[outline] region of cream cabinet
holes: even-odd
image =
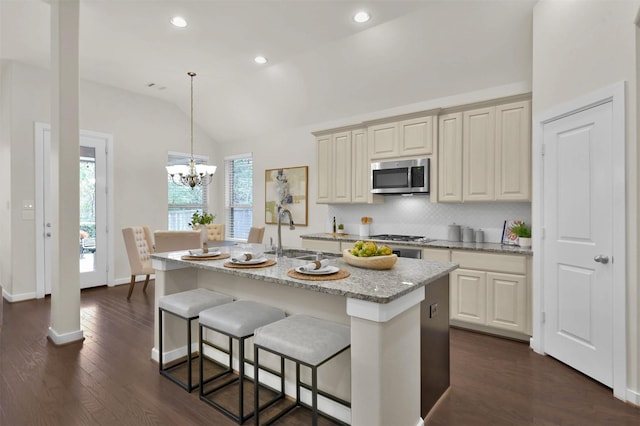
[[[530,101],[523,101],[496,106],[496,149],[495,164],[496,168],[495,181],[495,200],[507,201],[511,200],[518,201],[531,199],[531,120]]]
[[[458,263],[460,268],[450,273],[450,319],[452,325],[469,328],[520,339],[527,339],[531,334],[531,257],[521,255],[499,254],[462,250],[451,250],[451,262]]]
[[[461,112],[443,115],[439,117],[438,132],[438,200],[445,202],[462,202],[462,114]]]
[[[439,167],[438,200],[444,202],[493,201],[530,201],[531,173],[531,129],[530,100],[520,101],[488,106],[446,114],[439,117],[438,147],[439,155]]]
[[[462,269],[458,269],[450,273],[450,312],[451,318],[478,324],[486,324],[486,272]]]
[[[316,203],[365,203],[382,202],[382,197],[372,195],[369,188],[369,163],[367,137],[367,131],[363,128],[329,132],[322,132],[316,133],[317,182]]]
[[[463,181],[463,201],[490,201],[494,199],[495,179],[495,107],[489,107],[463,112],[463,155],[462,159]]]
[[[368,136],[370,147],[370,156],[371,160],[413,156],[425,156],[433,153],[434,143],[436,139],[436,122],[434,114],[428,116],[409,118],[402,120],[368,125]]]
[[[450,262],[450,249],[443,249],[423,248],[422,251],[422,259],[443,262]]]
[[[339,241],[321,240],[317,240],[304,238],[302,241],[302,247],[309,250],[314,250],[333,253],[342,253],[341,244],[343,244]]]
[[[367,133],[365,129],[352,130],[351,145],[351,159],[352,163],[351,184],[351,202],[356,203],[368,203],[374,201],[371,193],[370,184],[370,163],[368,154]],[[376,197],[377,202],[382,197]]]

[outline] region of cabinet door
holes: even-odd
[[[463,112],[463,201],[487,201],[494,200],[495,180],[495,107],[490,107]]]
[[[332,202],[337,203],[351,203],[351,177],[352,173],[351,148],[351,132],[341,132],[333,135],[333,174],[328,180],[333,182],[332,198]]]
[[[530,101],[524,101],[496,106],[496,168],[495,185],[496,191],[495,196],[496,200],[508,200],[519,201],[530,200],[531,176],[531,124]]]
[[[397,123],[391,123],[373,125],[368,128],[368,142],[370,146],[370,159],[386,158],[398,156],[398,138]]]
[[[422,259],[443,262],[450,262],[450,251],[447,249],[437,249],[424,248],[422,251]]]
[[[432,154],[433,150],[433,143],[434,121],[433,116],[424,117],[401,121],[398,125],[399,131],[399,155],[403,156]]]
[[[525,276],[521,275],[504,274],[496,273],[487,273],[487,325],[499,328],[526,333],[526,321],[528,313],[526,292],[526,281]]]
[[[333,180],[332,165],[332,139],[330,134],[325,136],[321,136],[316,139],[317,159],[317,192],[316,203],[328,203],[332,201],[332,184]]]
[[[451,305],[451,318],[478,324],[486,324],[486,272],[461,269],[457,269],[450,273]]]
[[[445,114],[439,118],[438,133],[438,201],[447,202],[462,202],[462,113]]]
[[[353,167],[351,181],[352,188],[351,199],[353,203],[368,203],[370,196],[370,164],[368,152],[367,137],[366,129],[352,130],[351,142],[352,148],[352,163]]]

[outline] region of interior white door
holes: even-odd
[[[612,137],[612,102],[608,102],[545,124],[543,130],[544,147],[543,168],[543,212],[545,233],[543,241],[544,340],[546,353],[610,387],[613,383],[613,281],[612,254],[613,242]]]

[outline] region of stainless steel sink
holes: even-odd
[[[340,257],[341,255],[337,253],[325,252],[313,250],[297,249],[284,249],[283,252],[284,257],[302,260],[312,261],[319,260],[326,258],[331,258]],[[267,254],[275,254],[275,250],[269,250],[264,252]]]

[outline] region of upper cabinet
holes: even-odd
[[[436,135],[435,119],[434,115],[433,115],[377,124],[372,124],[368,126],[368,136],[370,147],[370,156],[371,160],[400,157],[429,155],[433,153],[433,146]]]
[[[439,154],[438,169],[439,174],[438,179],[438,200],[445,202],[462,202],[462,149],[463,145],[462,126],[462,112],[443,115],[439,117],[438,134],[438,150]]]
[[[439,187],[438,200],[444,202],[493,201],[530,201],[531,173],[531,127],[530,100],[514,102],[472,109],[440,116],[438,141],[439,147]]]
[[[412,113],[314,133],[317,143],[317,203],[379,203],[384,201],[384,196],[370,194],[370,163],[392,159],[425,157],[431,159],[430,202],[454,202],[531,201],[531,95],[519,95],[506,98],[463,106]]]
[[[496,157],[495,194],[496,200],[507,201],[512,200],[517,201],[530,200],[531,196],[531,106],[530,100],[496,106]]]
[[[367,137],[367,132],[363,127],[358,129],[335,131],[330,133],[320,132],[316,133],[317,167],[317,203],[365,203],[380,202],[382,197],[374,197],[371,193],[369,186],[369,163]]]

